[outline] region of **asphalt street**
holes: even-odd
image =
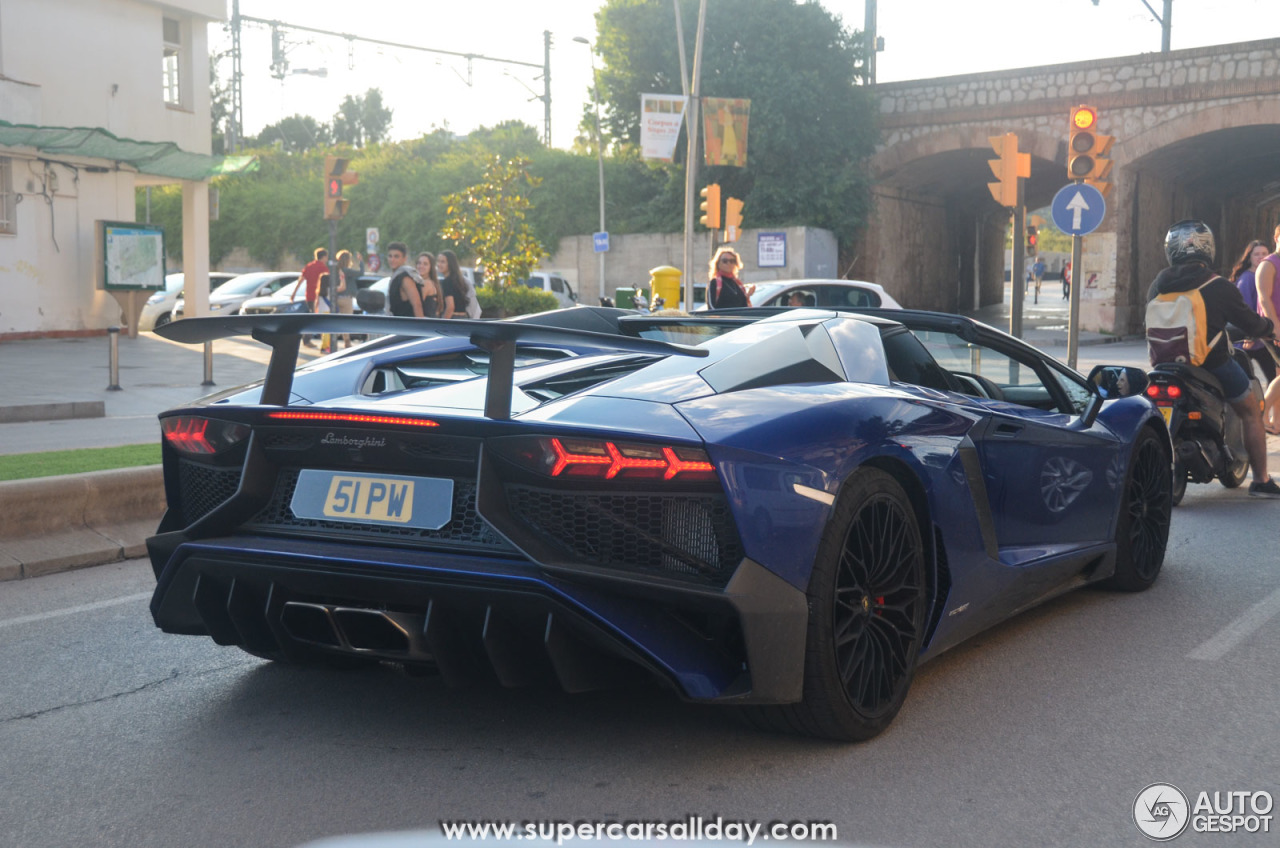
[[[388,668],[341,672],[280,667],[202,638],[162,634],[152,626],[147,604],[155,580],[142,560],[11,583],[0,594],[0,694],[0,844],[33,848],[187,846],[281,848],[336,834],[436,828],[440,819],[664,821],[687,816],[836,822],[841,843],[893,846],[1137,846],[1149,843],[1133,825],[1132,803],[1144,786],[1167,781],[1187,792],[1280,791],[1274,658],[1280,650],[1280,575],[1258,531],[1274,527],[1280,506],[1214,485],[1193,488],[1175,514],[1165,571],[1150,592],[1131,595],[1085,590],[1063,597],[997,627],[921,667],[903,711],[885,734],[863,745],[846,745],[756,733],[720,709],[682,704],[665,691],[645,688],[570,696],[551,690],[447,689],[437,677],[409,678]],[[1274,846],[1272,834],[1182,834],[1178,846]]]

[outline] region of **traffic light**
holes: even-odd
[[[712,183],[700,190],[700,194],[703,198],[700,208],[703,213],[699,220],[704,227],[710,230],[720,229],[721,223],[721,197],[719,184]]]
[[[1027,225],[1026,230],[1026,254],[1032,256],[1037,255],[1038,249],[1038,228],[1034,225]]]
[[[1085,180],[1101,191],[1112,166],[1108,154],[1115,137],[1102,135],[1097,132],[1098,116],[1097,110],[1090,106],[1082,105],[1072,109],[1070,120],[1067,169],[1069,178],[1075,180]]]
[[[725,242],[735,242],[740,234],[743,218],[742,213],[744,202],[738,198],[728,197],[725,203]]]
[[[349,201],[343,197],[343,186],[358,184],[358,173],[347,170],[349,159],[332,155],[325,157],[324,169],[325,181],[324,220],[341,220],[348,211]]]
[[[1018,140],[1016,134],[1008,133],[1001,136],[989,137],[989,142],[999,158],[994,160],[988,160],[989,166],[998,181],[987,185],[994,199],[1003,206],[1012,208],[1018,204],[1018,179],[1030,177],[1030,153],[1018,153]]]

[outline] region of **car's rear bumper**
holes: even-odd
[[[267,656],[322,651],[436,667],[449,683],[477,675],[515,686],[540,671],[573,692],[606,685],[626,669],[643,668],[691,700],[742,703],[790,703],[801,699],[808,605],[804,593],[749,559],[743,560],[724,589],[680,585],[674,580],[583,575],[543,569],[522,558],[478,557],[430,551],[260,536],[231,536],[190,542],[179,533],[167,533],[147,540],[159,581],[151,606],[156,624],[167,632],[209,635],[220,644],[234,644]]]

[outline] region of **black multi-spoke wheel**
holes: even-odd
[[[1163,564],[1170,523],[1174,483],[1169,454],[1163,441],[1152,430],[1144,429],[1137,439],[1125,487],[1117,529],[1117,548],[1115,574],[1103,583],[1105,587],[1125,591],[1142,591],[1153,585]]]
[[[803,702],[795,705],[763,708],[765,726],[854,742],[870,738],[887,727],[903,703],[915,670],[927,619],[928,594],[924,550],[916,516],[906,493],[891,475],[875,469],[864,469],[845,487],[819,549],[808,593],[810,609]]]

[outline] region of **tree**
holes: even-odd
[[[704,44],[702,96],[749,98],[751,103],[747,168],[700,167],[699,183],[720,182],[725,193],[745,200],[748,226],[814,225],[830,229],[844,242],[863,224],[870,195],[864,165],[875,144],[874,108],[869,89],[857,83],[862,41],[817,3],[792,0],[709,0]],[[599,47],[604,65],[600,77],[605,132],[615,149],[639,144],[641,92],[680,93],[681,83],[672,4],[667,0],[609,0],[597,14]],[[697,21],[697,2],[682,3],[684,33],[691,53]]]
[[[500,155],[493,157],[485,169],[480,183],[445,198],[447,220],[442,236],[458,243],[464,243],[474,251],[485,270],[486,280],[496,289],[529,275],[546,253],[542,245],[535,239],[525,218],[532,204],[523,190],[536,187],[541,181],[529,173],[530,161],[525,157],[507,158]]]
[[[328,125],[318,122],[313,117],[295,114],[265,127],[248,145],[254,147],[275,147],[287,153],[301,153],[330,146],[332,138],[332,131]]]
[[[347,144],[357,148],[385,140],[391,124],[392,110],[384,106],[381,91],[376,88],[371,88],[362,96],[347,95],[342,102],[337,113],[333,117],[333,138],[336,143]]]

